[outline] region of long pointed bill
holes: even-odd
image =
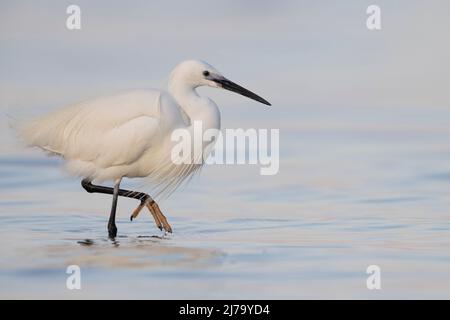
[[[233,82],[225,78],[220,78],[222,79],[213,79],[213,81],[217,83],[224,89],[240,94],[249,98],[257,101],[266,105],[271,106],[271,104],[266,100],[252,92]]]

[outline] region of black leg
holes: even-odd
[[[155,220],[157,227],[162,230],[172,233],[172,229],[166,218],[162,213],[155,201],[147,194],[142,192],[132,191],[119,188],[119,183],[116,184],[114,188],[96,185],[92,184],[88,178],[84,178],[81,182],[82,187],[89,193],[100,193],[113,195],[113,200],[110,217],[108,225],[108,231],[111,238],[115,237],[117,233],[117,229],[115,223],[115,219],[118,196],[121,196],[130,198],[140,200],[141,202],[137,209],[133,213],[130,218],[132,220],[138,215],[142,208],[146,206]]]
[[[117,235],[117,228],[115,222],[116,213],[118,196],[120,181],[120,179],[115,185],[113,191],[113,197],[111,211],[108,223],[108,233],[110,238],[114,239]]]
[[[100,186],[92,184],[90,180],[84,178],[81,182],[82,187],[89,193],[93,193],[114,194],[114,189],[110,187]],[[126,189],[119,189],[118,191],[118,195],[121,196],[135,199],[140,200],[144,202],[151,197],[148,194],[141,192],[125,190]]]

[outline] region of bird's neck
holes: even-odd
[[[212,128],[216,129],[220,129],[220,113],[218,108],[214,102],[210,99],[205,97],[201,97],[196,91],[196,88],[188,85],[174,85],[169,83],[169,91],[176,101],[189,117],[192,123],[195,121],[201,121],[204,129],[208,129]]]

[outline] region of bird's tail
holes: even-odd
[[[23,130],[24,130],[26,121],[23,120],[18,118],[17,116],[13,116],[12,114],[6,112],[5,117],[6,115],[8,125],[11,130],[15,136],[15,138],[21,141],[22,143],[27,144],[25,137],[24,139]]]
[[[20,119],[10,114],[7,114],[8,124],[12,131],[14,132],[16,139],[20,141],[24,146],[33,147],[37,147],[43,150],[52,155],[55,154],[59,154],[58,150],[54,150],[44,141],[46,136],[52,134],[46,130],[42,122],[38,119]]]

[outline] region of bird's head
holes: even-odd
[[[171,74],[170,81],[172,86],[187,86],[193,88],[201,86],[206,86],[224,89],[235,92],[269,106],[272,105],[266,100],[252,92],[233,82],[224,77],[217,69],[205,62],[197,60],[188,60],[178,64]]]

